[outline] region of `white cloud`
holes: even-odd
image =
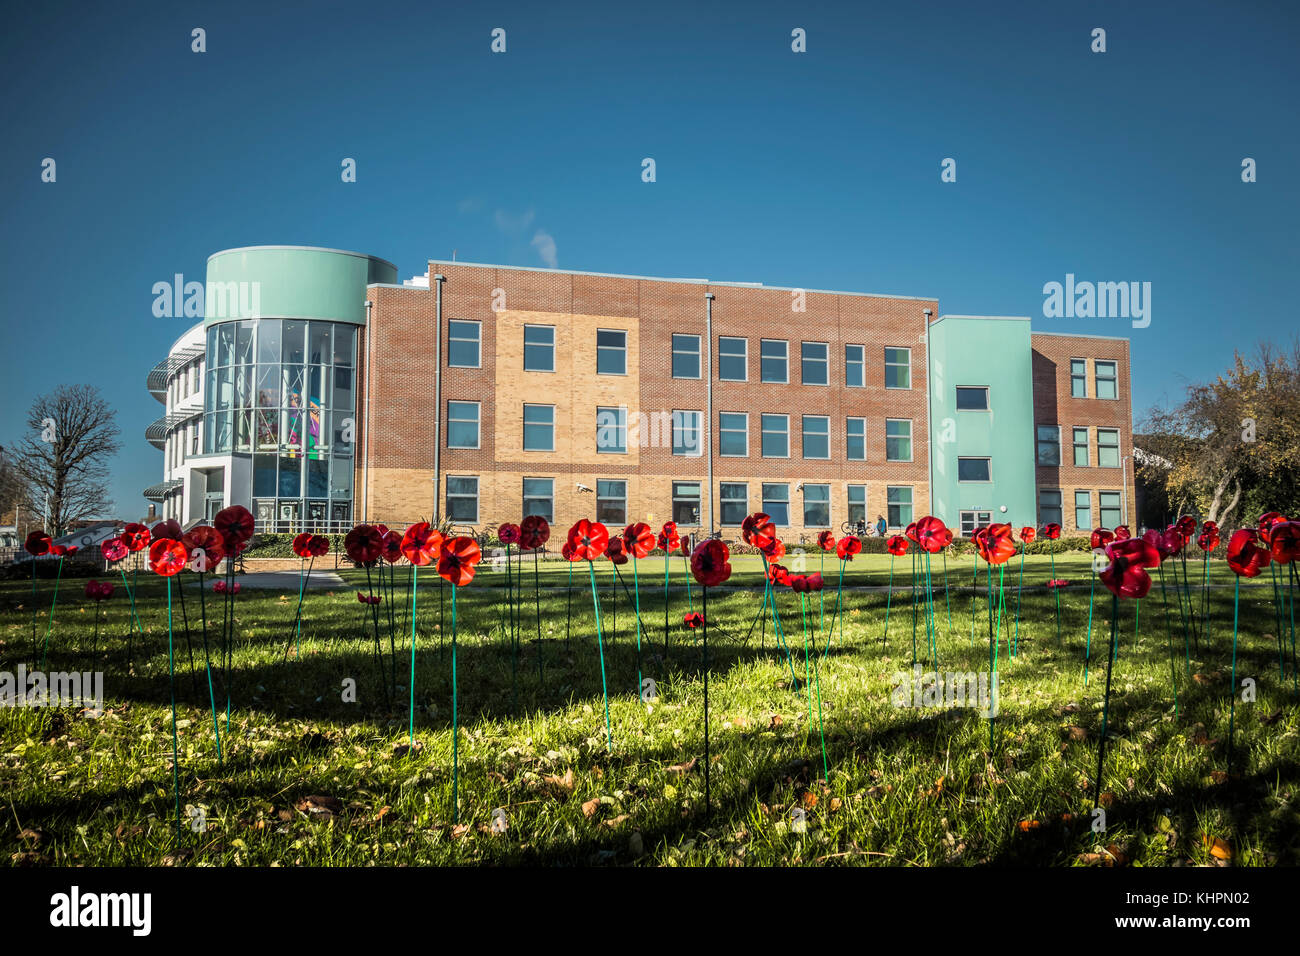
[[[535,217],[535,211],[531,209],[519,216],[514,216],[503,210],[499,209],[494,212],[494,221],[497,228],[502,232],[509,235],[515,235],[523,233],[532,223]]]
[[[556,242],[553,236],[542,230],[538,230],[531,241],[531,245],[536,249],[541,260],[548,268],[556,268],[558,262]]]

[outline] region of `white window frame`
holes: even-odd
[[[885,460],[889,463],[909,463],[914,461],[914,424],[912,419],[895,419],[887,418],[885,428]],[[909,454],[908,458],[889,458],[889,423],[906,422],[908,426],[908,433],[907,437]],[[902,436],[892,436],[897,439]]]
[[[482,342],[483,330],[481,321],[469,319],[448,318],[447,337],[448,344],[447,353],[447,368],[482,368]],[[471,339],[453,336],[451,330],[453,323],[473,325],[477,330],[477,336],[475,340],[476,356],[475,364],[471,365],[452,364],[451,359],[451,342],[467,342]]]
[[[789,354],[789,341],[777,339],[760,339],[760,384],[789,384],[789,367],[790,363]],[[784,351],[784,360],[785,374],[782,380],[768,380],[763,373],[763,347],[767,344],[782,344]],[[775,357],[772,357],[771,361],[775,361]]]
[[[748,438],[749,412],[741,412],[719,411],[719,457],[740,458],[749,458]],[[722,435],[727,434],[736,434],[740,429],[723,427],[722,420],[723,415],[734,415],[742,417],[745,423],[743,431],[745,448],[744,454],[739,455],[722,452]]]
[[[1116,427],[1097,427],[1097,468],[1119,469],[1123,463],[1120,428]],[[1108,449],[1113,447],[1117,464],[1111,465],[1102,465],[1102,451],[1103,447]],[[1103,432],[1115,434],[1115,444],[1102,446],[1101,438]]]
[[[673,409],[671,417],[670,442],[670,448],[672,455],[679,457],[702,457],[704,452],[703,412],[699,410],[685,409]],[[686,433],[692,430],[696,433],[696,451],[678,451],[677,433],[681,432],[684,438]],[[693,416],[694,424],[693,428],[687,426],[685,416]]]
[[[845,343],[845,388],[866,388],[866,348],[865,344]],[[861,384],[855,386],[849,382],[848,371],[849,367],[855,364],[859,366],[860,372]],[[859,358],[851,361],[849,355],[849,350],[857,350]]]
[[[670,378],[684,380],[700,380],[703,376],[702,338],[699,334],[689,333],[670,333]],[[678,354],[685,355],[694,355],[696,363],[697,371],[695,375],[676,375],[675,361]],[[679,349],[676,342],[677,338],[693,339],[695,344],[694,352]]]
[[[539,403],[523,403],[521,419],[521,441],[522,451],[529,453],[554,453],[556,444],[556,417],[555,412],[556,408],[555,404]],[[529,408],[547,408],[551,409],[550,434],[550,448],[528,448],[527,441],[528,429],[541,427],[540,423],[530,423],[526,420]]]
[[[868,460],[867,452],[866,423],[866,418],[859,416],[846,416],[845,445],[845,457],[847,461],[857,461],[864,462]],[[852,456],[852,442],[855,437],[860,437],[862,452],[860,457]],[[851,424],[855,422],[861,423],[861,436],[854,436],[851,432]]]
[[[447,422],[447,449],[477,450],[481,448],[482,418],[481,402],[473,400],[456,400],[448,399]],[[458,418],[453,418],[451,408],[452,404],[461,405],[473,405],[475,409],[475,416],[474,420],[476,440],[474,445],[452,445],[450,442],[451,422],[466,422],[470,419]]]
[[[719,336],[718,343],[718,380],[732,382],[748,382],[748,337],[728,336]],[[743,361],[744,376],[738,379],[725,377],[721,374],[722,364],[722,341],[742,343],[742,353],[739,357]],[[738,356],[729,355],[730,359]]]
[[[912,366],[912,351],[911,347],[889,346],[882,346],[883,350],[885,374],[885,388],[895,390],[911,390],[913,381]],[[905,388],[901,386],[892,386],[888,384],[888,367],[899,367],[899,363],[888,361],[888,351],[902,351],[907,353],[908,384]]]
[[[556,326],[531,323],[524,323],[523,328],[523,352],[522,357],[523,371],[545,374],[555,374],[556,370],[557,346]],[[528,330],[549,330],[551,338],[549,346],[551,367],[547,369],[529,369],[527,356],[529,348],[543,348],[547,347],[536,343],[529,344],[528,339]]]
[[[800,350],[801,374],[800,381],[801,385],[816,387],[829,387],[831,383],[829,353],[829,343],[816,341],[800,341]],[[825,381],[821,383],[805,381],[804,368],[805,361],[816,363],[820,362],[823,368]],[[819,346],[823,351],[823,357],[819,359],[804,359],[804,346]]]
[[[760,458],[790,459],[790,415],[778,413],[760,413]],[[767,455],[761,438],[768,433],[777,434],[775,431],[771,431],[763,425],[766,418],[783,419],[785,423],[784,431],[786,450],[785,455]]]
[[[826,415],[801,415],[801,456],[804,460],[827,461],[832,457],[832,445],[830,423],[830,417]],[[826,441],[826,456],[810,456],[807,451],[807,437],[809,433],[807,425],[810,419],[815,420],[821,420],[825,425],[825,432],[812,432],[814,436],[824,434]]]
[[[444,480],[445,484],[443,491],[444,503],[448,519],[454,522],[467,523],[473,525],[478,525],[481,511],[480,497],[481,493],[481,480],[479,475],[459,475],[447,474]],[[475,491],[473,495],[474,505],[474,516],[472,520],[460,517],[451,517],[451,499],[454,497],[458,499],[466,499],[472,496],[464,494],[458,494],[453,496],[450,492],[450,483],[452,479],[463,480],[473,480],[475,484]]]

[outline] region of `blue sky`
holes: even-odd
[[[1289,297],[1300,254],[1300,126],[1296,122],[1298,9],[1290,3],[1034,2],[1014,3],[492,4],[219,3],[41,4],[11,12],[1,39],[0,211],[7,368],[0,380],[0,443],[16,440],[31,398],[61,381],[97,384],[117,409],[124,438],[112,485],[120,515],[143,513],[142,488],[161,479],[161,456],[142,437],[161,407],[144,389],[144,377],[185,325],[152,316],[152,285],[178,273],[201,281],[209,253],[237,245],[287,243],[356,249],[395,261],[403,278],[422,272],[429,257],[540,266],[549,236],[560,268],[938,297],[941,313],[1033,315],[1035,330],[1132,335],[1135,414],[1228,366],[1233,350],[1291,338],[1297,328]],[[1152,282],[1152,324],[1135,330],[1123,319],[1044,319],[1042,286],[1070,272],[1082,280]],[[190,52],[190,30],[207,29],[207,53]],[[1258,161],[1258,183],[1241,183],[1242,158]],[[340,182],[342,158],[357,159],[358,182]],[[940,161],[957,159],[957,183],[940,182]],[[506,29],[507,53],[490,53],[492,28]],[[40,182],[42,158],[57,160],[57,183]],[[1090,52],[1092,28],[1106,29],[1107,53]],[[656,159],[657,183],[641,182],[642,158]],[[790,52],[793,28],[807,31],[807,53]]]

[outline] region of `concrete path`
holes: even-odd
[[[253,572],[235,576],[236,582],[240,584],[241,589],[268,589],[297,591],[299,587],[299,574],[295,572]],[[307,590],[347,587],[340,575],[332,571],[313,570],[307,585]],[[211,590],[210,582],[207,587]]]

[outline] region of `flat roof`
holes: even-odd
[[[1131,342],[1130,338],[1126,336],[1115,336],[1085,333],[1047,332],[1033,331],[1031,335],[1036,335],[1061,337],[1103,339],[1116,341]]]
[[[430,259],[430,275],[434,272],[433,266],[463,266],[521,271],[529,271],[563,275],[576,275],[649,281],[742,288],[754,288],[778,291],[800,291],[819,294],[868,297],[937,302],[937,297],[843,291],[769,285],[757,282],[723,281],[698,278],[678,278],[629,274],[623,274],[484,263]]]

